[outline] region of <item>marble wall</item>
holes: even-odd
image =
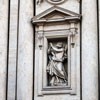
[[[38,88],[33,85],[34,80],[36,85],[37,84],[37,80],[36,82],[33,77],[34,73],[34,54],[34,31],[33,26],[31,22],[31,18],[33,17],[34,13],[34,1],[36,0],[0,0],[0,100],[33,100],[34,88],[37,89]],[[79,93],[78,98],[73,98],[68,97],[64,94],[63,96],[57,96],[59,95],[53,96],[45,96],[44,99],[47,100],[56,99],[61,100],[65,100],[69,98],[69,100],[78,100],[82,98],[82,100],[98,100],[98,66],[99,68],[98,61],[98,46],[97,17],[97,4],[96,0],[66,0],[68,1],[64,4],[60,5],[60,7],[74,11],[79,14],[81,10],[82,18],[82,22],[80,28],[80,35],[77,35],[77,52],[79,53],[75,54],[79,57],[77,59],[77,63],[79,70],[81,67],[81,79],[79,75],[78,78],[80,82],[81,80],[81,87],[78,92]],[[36,15],[47,9],[51,7],[46,1],[42,6],[36,6],[36,11],[37,9]],[[41,100],[44,98],[42,97],[38,98],[40,99],[35,98],[35,100]],[[100,0],[98,0],[99,2],[99,7],[100,5]],[[100,6],[98,10],[100,13]],[[99,16],[100,18],[100,14],[99,12]],[[80,54],[80,50],[81,48],[81,52]],[[35,60],[38,61],[38,59]],[[100,45],[100,40],[99,43]],[[80,61],[81,58],[81,63]],[[35,92],[37,91],[36,89]]]

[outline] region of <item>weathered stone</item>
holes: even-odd
[[[98,100],[98,35],[97,30],[100,29],[97,25],[97,5],[96,0],[38,0],[24,0],[1,0],[0,3],[0,100],[34,100],[49,100],[81,100],[81,98],[84,100]],[[65,45],[68,44],[68,70],[66,71],[68,74],[68,84],[61,84],[53,86],[46,84],[48,83],[47,70],[46,70],[49,60],[47,59],[48,55],[47,53],[48,45],[51,41],[55,45],[59,37]],[[99,4],[99,9],[98,7],[99,15],[100,20],[100,1]],[[8,39],[8,32],[9,34],[9,46],[7,45]],[[7,79],[7,66],[8,68],[8,82]],[[63,40],[66,36],[67,43]],[[82,20],[81,20],[80,10],[82,13]],[[33,17],[34,12],[37,14]],[[35,9],[36,11],[34,11],[34,6],[36,7]],[[8,14],[9,14],[10,20],[8,18]],[[7,98],[5,97],[7,92]],[[32,16],[34,19],[31,20]],[[8,19],[9,21],[11,23],[8,23]],[[80,25],[80,20],[82,21]],[[33,29],[35,25],[35,30]],[[56,42],[54,42],[56,37]],[[100,46],[100,39],[99,44]],[[34,42],[35,39],[35,44]],[[7,62],[8,59],[8,64]],[[7,89],[6,87],[7,84]]]
[[[5,100],[6,98],[6,82],[7,68],[7,47],[8,33],[8,0],[1,0],[0,3],[0,98],[1,100]]]
[[[18,64],[17,69],[18,67],[17,74],[18,72],[17,80],[18,78],[17,83],[17,99],[20,100],[30,100],[34,99],[32,97],[33,93],[32,95],[33,87],[33,66],[34,68],[33,61],[33,51],[34,53],[33,48],[34,44],[33,35],[34,37],[33,28],[31,22],[31,18],[33,15],[33,10],[34,12],[33,5],[33,0],[21,0],[20,3],[19,21],[19,38],[18,43],[19,41],[18,50]]]
[[[83,7],[82,5],[82,13],[83,17],[82,26],[82,91],[83,95],[82,96],[83,100],[98,100],[98,43],[97,26],[97,6],[96,1],[92,0],[83,0],[82,3]]]

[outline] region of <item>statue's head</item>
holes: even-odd
[[[62,48],[63,47],[63,43],[62,42],[58,42],[56,45],[57,48]]]

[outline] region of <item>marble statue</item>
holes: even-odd
[[[51,78],[50,82],[50,86],[61,86],[65,84],[67,84],[67,72],[65,71],[64,64],[65,59],[67,59],[67,52],[68,46],[67,45],[64,47],[62,42],[59,42],[54,46],[51,42],[49,48],[48,49],[48,53],[49,61],[47,67],[47,72],[50,76]]]

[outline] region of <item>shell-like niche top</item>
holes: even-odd
[[[64,2],[65,1],[67,0],[46,0],[50,3],[56,5]]]

